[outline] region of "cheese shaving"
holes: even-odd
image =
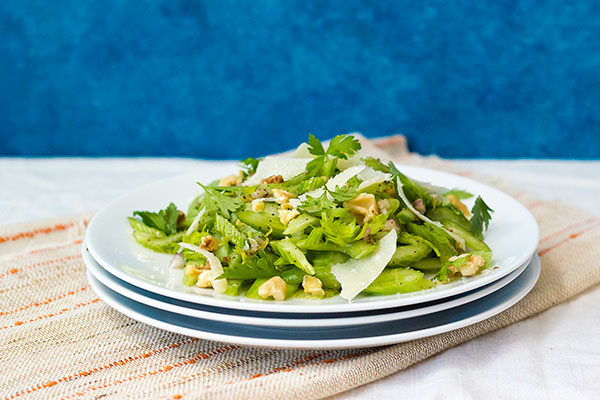
[[[381,239],[376,250],[366,257],[359,259],[350,259],[344,263],[336,264],[331,267],[331,271],[342,287],[340,296],[350,301],[366,288],[378,277],[388,264],[396,250],[396,246],[397,234],[395,230],[391,230],[388,234]]]
[[[183,248],[196,252],[204,256],[207,260],[209,264],[211,271],[211,282],[214,289],[217,293],[224,293],[227,288],[227,281],[225,278],[221,279],[215,279],[224,273],[222,265],[220,261],[214,254],[195,245],[190,244],[182,242],[178,244]]]

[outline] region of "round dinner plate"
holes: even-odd
[[[487,270],[482,274],[420,292],[385,296],[370,296],[360,295],[350,303],[338,296],[316,302],[308,299],[291,299],[284,302],[270,302],[251,300],[241,296],[234,297],[218,294],[211,290],[187,287],[182,284],[181,270],[174,271],[167,268],[172,256],[153,252],[134,241],[126,216],[131,216],[134,210],[158,210],[173,202],[184,211],[201,190],[195,182],[209,182],[220,176],[233,172],[233,168],[218,166],[211,170],[203,169],[184,175],[171,178],[147,185],[117,199],[96,213],[90,222],[86,233],[87,245],[92,256],[103,268],[120,279],[140,288],[163,296],[194,303],[226,308],[267,312],[312,313],[351,312],[398,307],[433,301],[471,291],[502,278],[519,268],[531,258],[538,244],[539,232],[536,220],[528,210],[516,200],[495,188],[463,177],[439,171],[413,166],[397,165],[398,169],[412,178],[448,188],[459,188],[481,196],[494,211],[485,239],[493,252],[493,264],[499,268]],[[469,200],[464,202],[470,207]]]
[[[107,272],[94,260],[85,247],[85,241],[82,250],[83,259],[89,272],[103,285],[112,290],[139,303],[163,310],[192,317],[224,322],[261,326],[304,327],[333,327],[376,323],[416,317],[441,311],[474,301],[490,294],[504,287],[520,275],[528,265],[529,261],[517,270],[494,282],[476,290],[447,298],[418,305],[379,310],[367,311],[352,313],[330,314],[320,313],[316,314],[282,313],[268,313],[212,307],[195,303],[191,303],[158,295],[154,293],[140,289],[121,280]]]
[[[152,326],[169,331],[193,337],[236,344],[280,348],[315,349],[328,349],[379,346],[414,340],[443,333],[473,324],[491,317],[505,310],[519,301],[533,288],[539,276],[540,270],[539,256],[535,255],[527,268],[513,282],[481,299],[457,307],[418,317],[386,322],[326,329],[270,327],[243,325],[186,316],[155,308],[135,301],[104,286],[88,271],[88,279],[93,289],[103,301],[113,308],[129,317]]]

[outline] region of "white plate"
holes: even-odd
[[[527,209],[513,198],[490,186],[462,177],[438,171],[418,167],[398,165],[399,169],[412,178],[451,188],[460,188],[483,197],[488,205],[495,211],[485,238],[494,253],[493,263],[499,268],[477,276],[421,292],[387,296],[360,296],[349,303],[338,296],[316,302],[311,300],[295,299],[282,302],[259,301],[220,295],[211,290],[183,286],[181,282],[181,271],[172,271],[167,267],[172,256],[156,253],[144,248],[133,240],[127,218],[135,210],[155,210],[166,207],[171,200],[184,211],[200,191],[196,181],[209,182],[232,171],[222,167],[211,170],[200,170],[193,173],[167,179],[142,187],[114,201],[99,211],[90,222],[86,235],[88,247],[94,259],[113,275],[137,287],[165,296],[194,303],[238,309],[271,312],[350,312],[397,307],[432,301],[470,291],[504,277],[525,263],[534,253],[538,243],[539,231],[535,219]]]
[[[303,327],[335,327],[376,323],[411,318],[444,310],[474,301],[492,293],[504,287],[520,275],[525,269],[529,262],[507,276],[476,290],[447,298],[414,306],[408,306],[396,308],[353,313],[343,313],[331,314],[265,313],[214,307],[187,302],[162,296],[140,289],[121,280],[104,270],[93,258],[86,249],[84,244],[82,251],[83,259],[89,272],[103,285],[112,290],[139,303],[163,310],[192,317],[225,322],[260,326]]]
[[[533,288],[540,272],[539,256],[535,255],[526,270],[507,286],[476,301],[435,313],[413,318],[381,323],[325,329],[319,328],[283,328],[242,325],[185,316],[158,309],[134,301],[104,286],[88,271],[88,279],[93,289],[103,301],[118,311],[136,320],[158,328],[189,336],[205,339],[236,344],[280,348],[326,349],[380,346],[409,341],[439,334],[464,327],[489,318],[505,310],[519,301]]]

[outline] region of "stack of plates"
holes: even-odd
[[[157,210],[172,201],[181,209],[185,209],[198,193],[197,181],[209,182],[232,171],[202,170],[148,185],[118,199],[98,212],[89,224],[82,250],[92,288],[111,307],[132,318],[156,327],[194,337],[239,344],[283,348],[343,348],[385,345],[431,336],[473,324],[497,314],[516,303],[532,289],[540,273],[539,258],[535,255],[539,234],[536,221],[526,208],[509,196],[491,187],[462,177],[423,168],[398,165],[407,176],[439,186],[460,188],[482,196],[494,211],[493,218],[485,237],[494,254],[493,267],[476,276],[420,292],[387,296],[358,297],[350,303],[339,297],[322,300],[293,299],[282,302],[253,300],[216,294],[211,290],[182,286],[182,270],[170,270],[168,266],[172,256],[155,253],[140,246],[132,237],[126,217],[131,215],[133,210]]]

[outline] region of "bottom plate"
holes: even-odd
[[[112,275],[96,262],[83,244],[82,257],[90,273],[103,285],[137,302],[159,309],[187,316],[231,323],[275,327],[317,327],[324,328],[385,322],[416,317],[441,311],[477,300],[502,288],[518,277],[528,265],[530,260],[517,270],[495,282],[470,292],[422,304],[379,310],[348,313],[312,314],[255,312],[208,306],[184,301],[163,296],[138,288]]]
[[[534,287],[540,272],[540,260],[536,254],[523,273],[507,286],[476,301],[450,309],[418,317],[386,322],[327,329],[309,329],[244,325],[191,317],[162,310],[132,300],[104,286],[88,270],[88,279],[93,289],[103,301],[116,310],[136,320],[158,328],[193,337],[237,344],[279,348],[294,348],[301,349],[366,347],[393,344],[435,335],[467,326],[491,317],[505,310],[519,301]]]

